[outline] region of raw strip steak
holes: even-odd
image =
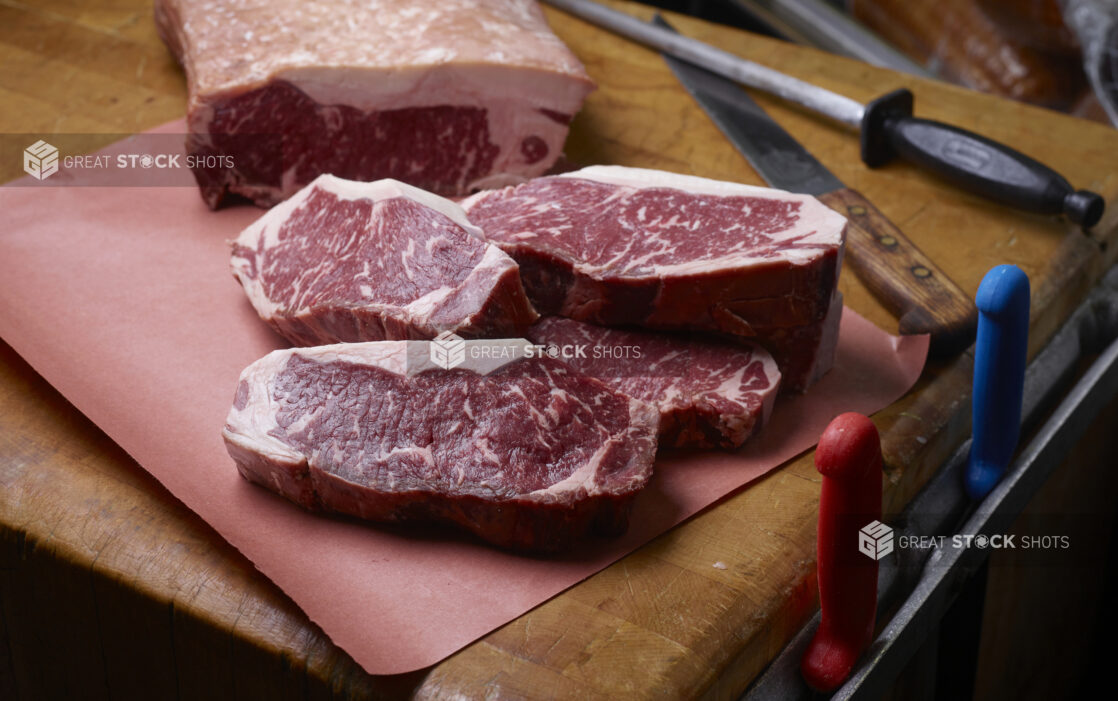
[[[155,0],[155,15],[161,36],[185,69],[188,86],[188,153],[205,202],[216,208],[231,194],[247,197],[262,206],[275,205],[324,172],[355,180],[398,179],[441,194],[460,195],[477,188],[515,182],[544,173],[560,154],[570,121],[594,86],[581,64],[550,30],[536,0],[318,0]]]
[[[232,268],[258,314],[279,333],[296,345],[382,340],[425,339],[449,331],[464,336],[516,336],[537,317],[523,290],[516,263],[495,245],[487,244],[456,203],[393,180],[360,183],[323,175],[290,199],[269,211],[241,233],[233,245]]]
[[[609,326],[638,325],[656,329],[710,331],[762,341],[789,333],[788,329],[821,331],[832,305],[843,252],[846,219],[810,196],[657,171],[611,166],[596,166],[495,191],[480,193],[462,202],[470,219],[519,263],[525,287],[537,311]],[[787,354],[783,343],[769,346],[784,372]]]
[[[249,366],[241,376],[223,434],[228,448],[242,475],[308,509],[338,512],[376,521],[439,521],[459,526],[501,547],[543,551],[562,550],[590,533],[615,535],[626,530],[632,500],[650,478],[656,446],[657,412],[654,407],[616,391],[558,361],[542,358],[495,362],[489,368],[444,370],[431,363],[429,341],[347,344],[275,351]]]
[[[836,291],[827,314],[822,321],[800,326],[771,329],[762,341],[778,361],[782,375],[782,389],[792,392],[803,392],[820,379],[833,365],[838,339],[843,307],[842,294]]]
[[[601,380],[615,389],[655,405],[660,410],[660,445],[685,448],[738,448],[768,421],[782,378],[771,355],[759,345],[742,345],[681,335],[605,328],[561,317],[546,317],[528,330],[527,337],[578,370]]]

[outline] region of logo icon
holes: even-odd
[[[892,529],[879,521],[875,520],[859,530],[858,548],[860,552],[874,560],[880,560],[894,550],[894,538]]]
[[[58,162],[59,158],[58,149],[43,140],[39,140],[24,150],[23,166],[26,173],[39,180],[43,180],[57,172],[59,168]]]
[[[437,336],[430,342],[429,347],[430,360],[437,366],[444,369],[452,369],[463,363],[465,359],[465,340],[452,332],[444,331]]]

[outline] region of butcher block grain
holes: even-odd
[[[440,194],[461,195],[478,188],[516,182],[545,172],[560,154],[570,122],[593,86],[582,65],[549,28],[535,0],[317,0],[155,0],[155,16],[162,38],[185,69],[188,86],[188,155],[197,162],[194,173],[206,202],[216,208],[234,194],[268,207],[286,198],[324,172],[357,180],[398,179]]]

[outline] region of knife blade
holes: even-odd
[[[665,61],[686,89],[758,173],[773,187],[814,196],[848,218],[846,258],[873,294],[899,318],[900,334],[930,333],[932,352],[942,357],[962,351],[973,343],[978,313],[973,301],[951,279],[864,196],[847,187],[762,109],[745,91],[732,81],[664,53]],[[658,13],[653,20],[659,27],[675,31]]]
[[[1085,190],[1074,190],[1065,178],[1047,166],[1007,146],[960,128],[913,116],[913,94],[905,89],[893,91],[864,105],[846,97],[795,78],[589,0],[543,0],[549,4],[592,23],[733,80],[795,102],[859,131],[862,161],[874,168],[898,157],[934,173],[975,194],[1021,210],[1045,214],[1061,214],[1086,228],[1100,220],[1106,203],[1098,194]]]

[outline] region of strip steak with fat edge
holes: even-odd
[[[242,475],[310,510],[338,512],[376,521],[436,521],[459,526],[500,547],[537,551],[561,551],[590,533],[616,535],[626,529],[631,502],[649,479],[656,450],[657,408],[618,392],[560,362],[546,358],[495,360],[486,368],[444,370],[430,363],[429,342],[402,341],[336,345],[274,351],[243,371],[222,436]]]
[[[523,283],[536,309],[543,315],[557,315],[607,326],[638,325],[653,329],[710,331],[736,338],[753,338],[767,345],[780,365],[787,389],[801,390],[832,363],[833,347],[824,342],[838,327],[841,305],[834,311],[836,287],[843,253],[846,219],[810,196],[653,170],[607,166],[596,166],[495,191],[479,193],[462,202],[469,218],[520,264]],[[814,338],[805,352],[802,344],[790,348],[786,338]]]
[[[447,331],[466,337],[516,336],[537,318],[521,284],[517,264],[496,246],[487,244],[456,203],[393,180],[358,183],[324,175],[245,229],[233,244],[232,268],[260,317],[296,346],[379,340],[428,339]]]
[[[758,344],[737,344],[709,338],[692,338],[682,334],[660,333],[626,329],[610,329],[560,317],[545,317],[527,331],[527,339],[547,348],[543,351],[629,395],[653,404],[660,412],[660,445],[665,447],[737,449],[768,422],[780,384],[780,373],[770,354]]]

